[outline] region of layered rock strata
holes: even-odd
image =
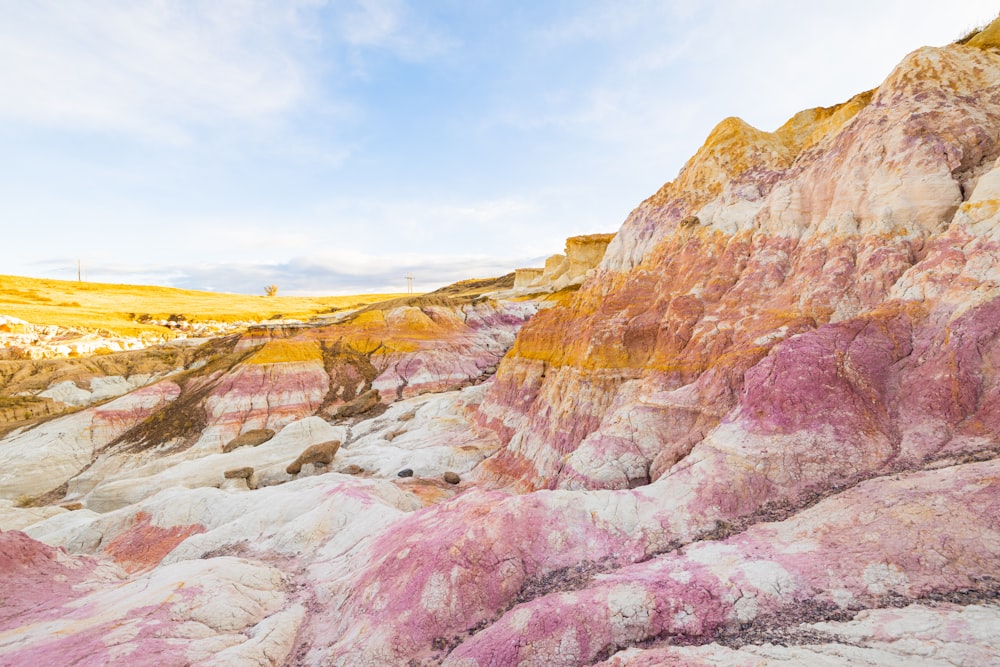
[[[529,268],[517,269],[515,277],[515,289],[529,291],[543,289],[556,291],[579,285],[600,265],[608,246],[614,238],[615,234],[592,234],[572,237],[566,239],[565,254],[552,255],[546,260],[544,268]]]
[[[775,133],[760,132],[733,118],[722,122],[680,174],[630,215],[607,252],[599,272],[570,303],[540,313],[523,332],[504,364],[480,418],[506,441],[505,450],[486,465],[493,478],[523,488],[623,488],[657,479],[692,450],[738,406],[747,374],[784,340],[822,330],[823,325],[904,318],[924,336],[938,335],[956,306],[920,290],[942,283],[936,275],[956,261],[980,267],[964,288],[991,289],[990,250],[970,227],[969,210],[982,218],[991,195],[974,192],[997,158],[999,61],[993,51],[954,45],[942,49],[921,49],[908,56],[876,91],[860,95],[841,106],[799,113]],[[891,405],[896,399],[891,386],[879,398],[890,421],[902,426]],[[807,405],[839,405],[834,396],[815,389]],[[843,377],[845,368],[833,365],[829,372]],[[843,353],[830,348],[829,364]],[[775,376],[775,385],[796,379]]]
[[[876,89],[835,107],[802,112],[771,134],[731,118],[721,123],[678,176],[630,214],[595,273],[548,304],[469,298],[457,303],[428,298],[370,308],[329,329],[261,330],[219,345],[204,363],[106,403],[11,433],[0,441],[0,453],[15,470],[0,469],[4,520],[26,532],[0,532],[0,565],[7,575],[0,621],[0,662],[103,664],[119,661],[177,664],[398,665],[908,664],[943,665],[1000,663],[1000,374],[1000,20],[965,43],[913,52]],[[222,451],[233,438],[263,428],[277,433],[264,443]],[[45,480],[26,458],[50,448],[59,455]],[[52,493],[13,502],[12,493],[46,491],[65,482],[64,507],[54,508]],[[329,454],[289,474],[287,467],[314,444]]]

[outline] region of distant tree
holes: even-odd
[[[278,292],[278,286],[273,284],[265,287],[264,290],[266,296],[275,296]]]

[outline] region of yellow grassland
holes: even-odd
[[[141,286],[56,280],[0,275],[0,314],[15,317],[35,324],[108,330],[123,335],[135,335],[145,332],[165,332],[163,327],[138,321],[144,314],[155,320],[164,320],[173,315],[183,315],[186,320],[195,322],[216,321],[220,322],[263,321],[277,316],[303,320],[342,309],[362,306],[402,296],[398,294],[370,294],[325,297],[257,296],[197,291],[155,286]]]

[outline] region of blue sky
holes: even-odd
[[[878,84],[906,53],[923,44],[942,45],[997,15],[995,2],[927,0],[808,3],[781,0],[629,1],[317,0],[169,2],[0,0],[0,221],[3,231],[0,273],[72,279],[80,258],[89,279],[260,294],[265,284],[278,284],[282,294],[331,294],[404,289],[408,271],[420,289],[539,264],[571,235],[616,230],[634,206],[673,177],[718,121],[731,114],[771,131],[799,109],[835,104]]]

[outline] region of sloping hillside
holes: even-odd
[[[167,320],[172,316],[183,316],[185,321],[254,322],[277,317],[304,319],[348,308],[354,308],[402,295],[396,294],[376,294],[318,297],[255,296],[186,290],[162,287],[67,281],[10,276],[0,276],[0,314],[17,318],[33,324],[108,330],[115,333],[130,335],[151,331],[162,332],[148,320]]]

